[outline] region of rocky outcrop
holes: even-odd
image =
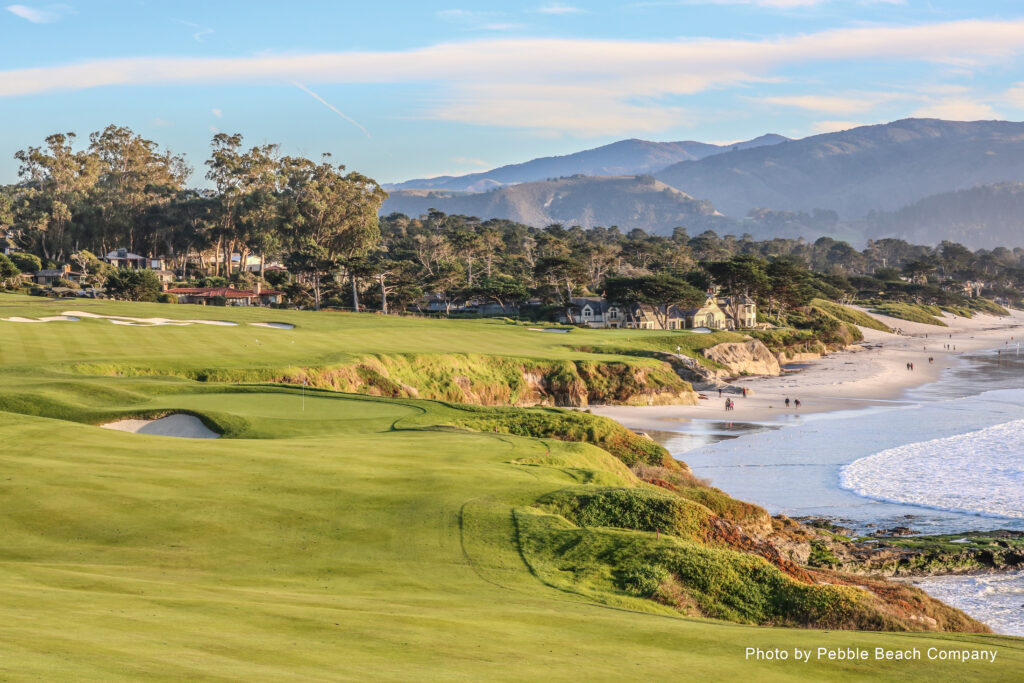
[[[776,356],[759,340],[752,340],[745,342],[724,343],[702,350],[705,357],[725,366],[735,375],[763,375],[778,376],[781,372],[779,362]]]

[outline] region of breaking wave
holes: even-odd
[[[840,486],[861,496],[881,501],[901,503],[987,516],[1024,519],[1024,420],[1017,420],[974,432],[892,448],[855,461],[840,470]]]

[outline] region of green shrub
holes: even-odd
[[[669,577],[669,573],[661,566],[643,564],[622,570],[618,577],[618,584],[622,589],[644,597],[650,597],[656,594],[662,583]]]

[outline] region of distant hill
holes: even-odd
[[[483,219],[503,218],[541,227],[554,223],[587,227],[616,225],[625,230],[639,227],[651,232],[670,233],[673,227],[716,216],[716,211],[710,202],[699,200],[648,176],[598,177],[578,176],[550,181],[523,183],[480,193],[463,193],[440,190],[393,190],[381,210],[382,215],[398,212],[413,216],[424,214],[432,208],[451,214],[473,215]]]
[[[709,199],[724,214],[740,218],[756,207],[795,211],[819,208],[835,210],[843,218],[861,218],[873,210],[894,211],[935,194],[1008,181],[1024,181],[1024,123],[997,121],[955,122],[930,119],[906,119],[887,124],[861,127],[772,145],[722,153],[697,160],[683,161],[654,174],[659,180],[697,197]]]
[[[443,176],[426,179],[417,179],[385,186],[390,190],[415,189],[438,189],[479,192],[506,185],[578,175],[609,176],[639,175],[655,172],[682,161],[697,160],[730,151],[777,144],[788,139],[780,135],[768,134],[751,140],[725,146],[693,141],[671,142],[654,142],[636,139],[624,140],[600,147],[562,156],[544,157],[521,163],[503,166],[489,171],[459,176]]]
[[[870,217],[864,229],[865,238],[899,237],[912,242],[933,244],[945,240],[959,242],[973,248],[1024,247],[1024,183],[1013,182],[986,185],[930,196],[898,211],[877,214]]]

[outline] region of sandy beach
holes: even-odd
[[[978,315],[970,319],[947,314],[942,319],[949,327],[921,324],[874,314],[875,318],[902,334],[896,334],[863,328],[864,341],[847,349],[808,362],[802,370],[775,377],[760,376],[739,379],[732,385],[749,389],[747,398],[731,393],[736,409],[725,412],[725,397],[719,397],[717,391],[703,392],[707,399],[694,406],[659,406],[649,407],[591,406],[592,413],[610,417],[632,429],[640,431],[670,429],[672,421],[696,419],[760,422],[782,420],[791,415],[849,410],[900,401],[907,389],[935,381],[943,369],[955,364],[960,354],[998,348],[1017,353],[1016,343],[1024,340],[1024,312],[1012,311],[1009,317]],[[792,403],[796,398],[802,402],[798,411]],[[784,406],[786,397],[791,398],[791,407]],[[907,368],[907,363],[913,363],[913,372]]]

